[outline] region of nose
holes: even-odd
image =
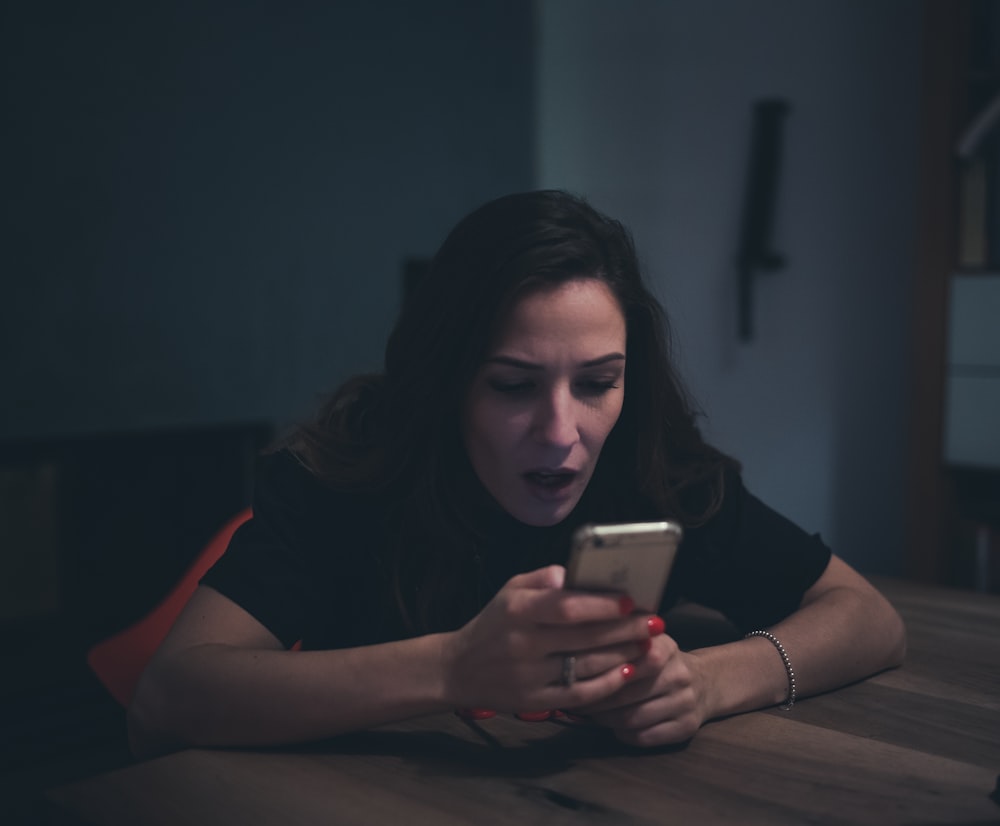
[[[578,425],[574,401],[568,389],[554,388],[540,400],[535,417],[534,428],[536,437],[540,443],[548,446],[568,448],[575,444],[579,437]]]

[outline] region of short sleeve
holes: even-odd
[[[770,626],[785,618],[798,608],[805,593],[821,576],[830,561],[831,552],[817,534],[810,534],[748,492],[738,474],[727,475],[724,501],[719,511],[707,524],[692,529],[684,541],[677,561],[674,580],[675,598],[681,596],[720,611],[744,631]]]
[[[210,586],[250,613],[287,647],[299,640],[309,621],[305,585],[307,572],[302,555],[304,526],[301,520],[309,515],[309,502],[314,502],[321,492],[309,473],[289,453],[264,455],[258,460],[254,478],[253,517],[237,529],[226,551],[201,580],[201,584]]]
[[[370,545],[379,539],[368,526],[385,524],[384,514],[371,514],[372,503],[360,497],[335,493],[323,484],[288,450],[260,457],[255,472],[252,518],[237,529],[225,553],[200,581],[244,608],[287,647],[302,639],[307,647],[332,647],[353,642],[358,633],[375,633],[356,629],[362,606],[384,593],[384,574]]]

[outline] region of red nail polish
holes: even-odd
[[[620,598],[619,605],[621,616],[628,616],[634,611],[635,605],[634,601],[629,595],[624,595]]]
[[[514,715],[519,719],[528,722],[542,722],[547,720],[552,716],[553,712],[549,710],[543,710],[545,711],[529,712],[519,712]]]
[[[658,616],[654,615],[647,620],[647,626],[650,637],[657,636],[664,633],[665,626],[662,618]]]
[[[635,676],[635,667],[631,664],[627,663],[621,667],[620,672],[624,680],[627,681],[631,679]]]
[[[496,711],[487,709],[464,708],[455,710],[455,714],[461,718],[475,720],[486,719],[491,718],[496,716]]]
[[[651,649],[653,644],[651,639],[640,640],[639,645],[641,650],[643,654],[648,653]]]

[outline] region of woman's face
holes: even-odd
[[[616,297],[602,280],[582,278],[529,292],[516,303],[502,324],[467,393],[462,420],[464,445],[476,474],[490,494],[511,516],[534,527],[557,524],[569,515],[588,486],[606,438],[618,419],[623,406],[626,347],[626,322]]]

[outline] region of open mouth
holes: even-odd
[[[569,470],[563,470],[547,471],[537,470],[525,473],[524,478],[531,484],[546,490],[557,491],[566,487],[576,478],[577,472]]]

